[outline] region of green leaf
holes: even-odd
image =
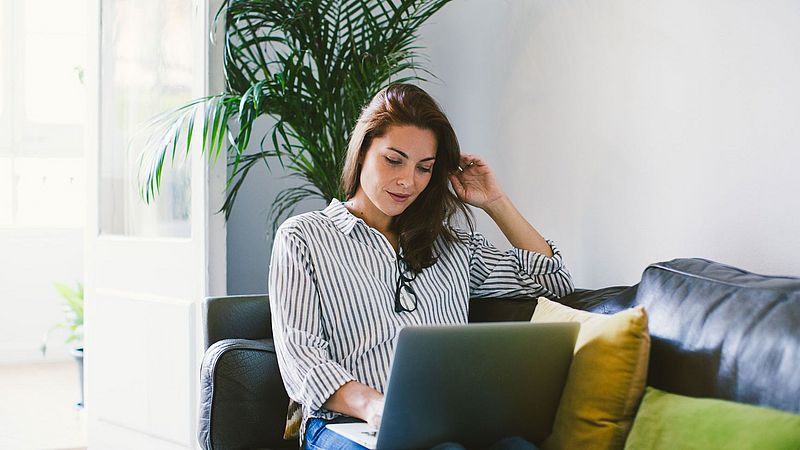
[[[350,133],[361,110],[378,91],[390,83],[419,81],[436,77],[423,66],[425,58],[416,42],[420,26],[451,0],[224,0],[214,18],[215,26],[224,19],[225,33],[223,56],[225,92],[195,100],[157,117],[139,161],[140,194],[147,203],[158,195],[167,151],[172,161],[181,136],[185,136],[187,153],[195,132],[202,132],[202,151],[209,151],[209,159],[215,163],[224,148],[231,171],[227,184],[227,196],[220,210],[228,218],[243,182],[257,162],[262,161],[268,169],[273,158],[300,180],[301,185],[281,192],[270,210],[273,225],[294,211],[298,203],[306,199],[341,197],[339,181]],[[275,118],[275,125],[266,131],[258,130],[254,124],[263,116]],[[203,126],[194,126],[197,107],[206,111],[197,117]],[[250,145],[253,140],[259,144],[256,150]]]
[[[64,321],[54,325],[44,334],[40,350],[43,356],[46,354],[47,346],[47,341],[51,332],[57,329],[68,329],[68,335],[66,339],[66,343],[79,341],[83,338],[84,304],[84,289],[82,283],[77,283],[75,289],[63,283],[55,282],[54,286],[63,299],[65,312]]]
[[[77,289],[73,289],[65,284],[61,283],[54,283],[55,287],[61,296],[65,299],[70,310],[74,312],[81,324],[83,321],[83,287],[79,282]]]

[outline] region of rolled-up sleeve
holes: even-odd
[[[479,233],[466,233],[462,231],[459,235],[462,241],[468,243],[470,254],[470,296],[474,298],[491,297],[536,297],[543,296],[554,299],[564,296],[574,291],[574,287],[571,275],[565,265],[560,251],[552,240],[547,241],[553,252],[553,256],[549,257],[543,254],[517,248],[504,251],[498,249]]]
[[[323,330],[316,282],[308,248],[299,231],[288,226],[281,226],[275,235],[270,266],[269,289],[273,336],[281,374],[289,397],[314,410],[321,409],[323,403],[344,384],[355,379],[351,373],[330,357],[328,341]]]

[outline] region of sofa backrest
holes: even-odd
[[[203,331],[206,350],[215,342],[225,339],[249,339],[254,340],[272,338],[271,325],[271,318],[268,295],[232,295],[230,296],[208,297],[203,300]]]
[[[607,288],[595,291],[580,291],[558,300],[571,307],[608,314],[642,303],[647,309],[652,343],[648,380],[649,385],[670,392],[699,397],[719,398],[800,413],[800,278],[759,275],[708,260],[692,258],[653,264],[646,268],[639,285]],[[207,346],[223,338],[261,339],[271,337],[269,307],[267,296],[210,297],[205,304]],[[535,305],[531,300],[471,299],[469,322],[508,320],[529,320]]]
[[[645,270],[629,306],[643,304],[648,312],[652,343],[648,383],[657,388],[684,395],[725,399],[800,413],[800,278],[759,275],[726,265],[702,259],[678,259],[651,265]]]

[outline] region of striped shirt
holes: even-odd
[[[343,384],[354,379],[384,393],[398,333],[403,326],[467,323],[469,298],[539,296],[557,298],[573,291],[573,283],[559,251],[551,241],[547,241],[554,253],[553,257],[516,248],[506,251],[499,251],[480,234],[454,230],[459,242],[448,243],[441,238],[434,242],[434,253],[438,258],[435,264],[422,270],[410,284],[419,299],[414,312],[395,312],[395,290],[400,271],[395,251],[385,236],[355,216],[338,200],[334,199],[326,209],[299,215],[286,220],[276,232],[271,259],[269,289],[273,335],[281,374],[289,397],[303,405],[302,437],[308,417],[331,419],[341,414],[322,409],[322,404]]]

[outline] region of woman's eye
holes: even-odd
[[[389,164],[393,165],[397,165],[401,164],[401,162],[400,160],[396,160],[388,157],[385,157],[385,158]]]
[[[421,172],[430,173],[432,170],[432,168],[430,167],[418,167],[418,168]]]

